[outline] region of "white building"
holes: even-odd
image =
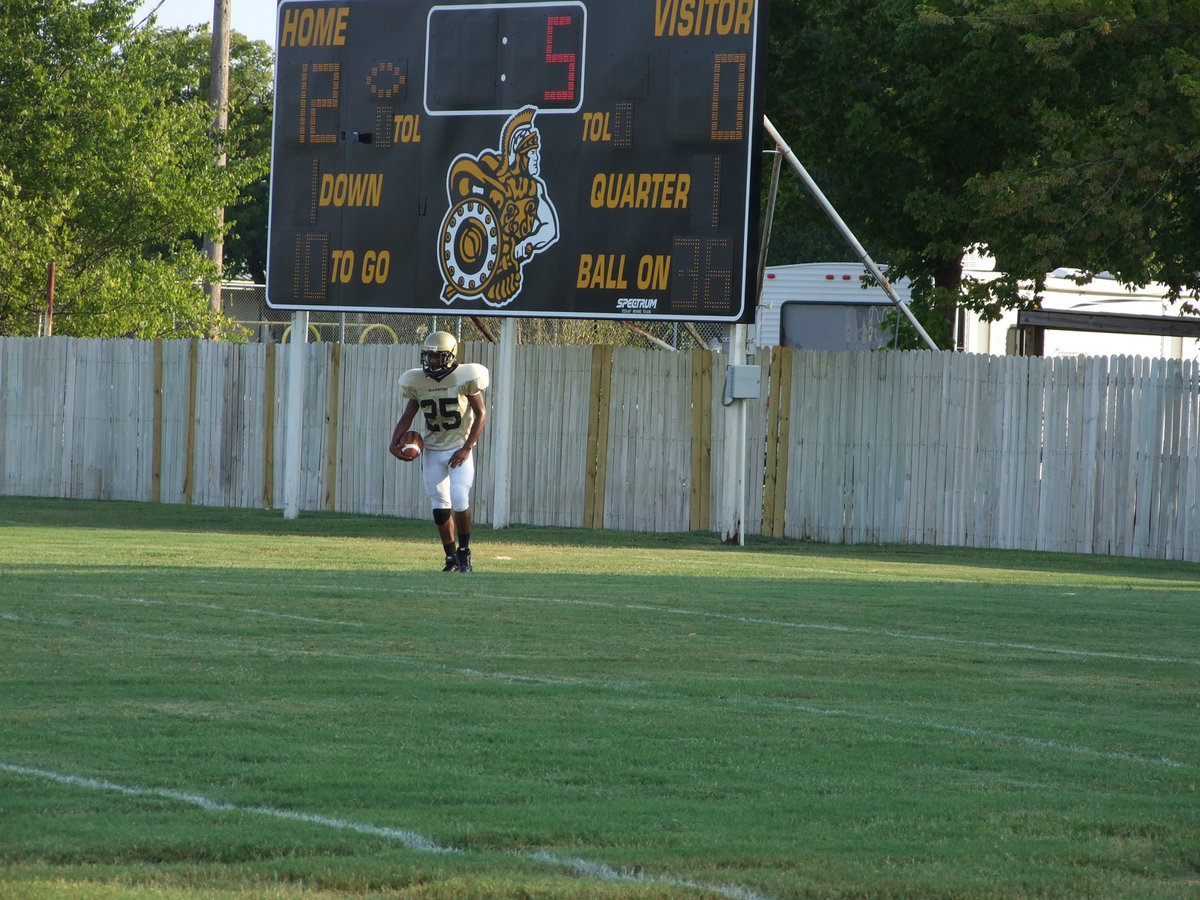
[[[814,263],[767,267],[755,325],[758,347],[781,345],[804,349],[837,350],[875,349],[887,346],[893,335],[879,328],[892,308],[892,301],[880,286],[864,287],[868,271],[859,263]],[[1106,276],[1097,276],[1089,284],[1079,285],[1071,277],[1073,270],[1059,269],[1047,276],[1041,310],[1177,318],[1181,303],[1170,303],[1162,285],[1131,289]],[[1044,356],[1089,355],[1123,355],[1200,360],[1200,337],[1067,330],[1047,327],[1042,334]],[[1018,312],[1009,310],[996,322],[984,322],[971,312],[961,318],[958,342],[966,352],[1000,355],[1018,352]],[[968,256],[965,276],[985,280],[994,276],[988,257]],[[910,293],[906,279],[892,285],[901,299],[908,300]],[[1200,319],[1188,318],[1200,328]]]

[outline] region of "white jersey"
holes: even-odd
[[[426,449],[439,450],[457,449],[466,441],[474,420],[474,412],[467,400],[467,396],[483,392],[489,385],[489,372],[483,364],[465,363],[456,366],[439,380],[432,378],[421,368],[408,369],[399,379],[401,399],[417,401],[424,419],[423,433]]]

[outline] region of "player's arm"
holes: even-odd
[[[450,467],[454,468],[466,461],[477,442],[486,422],[487,415],[483,392],[467,395],[467,400],[474,414],[472,425],[465,442],[452,455],[449,462]]]
[[[400,436],[410,429],[419,407],[416,399],[410,399],[394,429],[389,446],[389,452],[399,460],[401,443]]]

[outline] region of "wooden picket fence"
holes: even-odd
[[[706,351],[682,353],[627,348],[518,346],[511,410],[490,398],[489,415],[512,417],[508,516],[494,510],[494,429],[486,429],[478,450],[475,520],[637,531],[721,531],[730,407],[744,401],[747,410],[746,533],[834,543],[908,543],[1078,552],[1200,561],[1200,367],[1194,362],[1122,357],[1049,359],[933,353],[824,353],[778,349],[761,361],[763,398],[729,402],[724,396],[726,358]],[[282,507],[288,347],[210,342],[0,338],[0,494],[273,508]],[[417,468],[392,459],[385,448],[401,407],[394,388],[400,373],[418,363],[418,346],[313,344],[306,346],[299,508],[421,518],[429,515]],[[461,355],[497,370],[497,348],[471,342]]]
[[[770,381],[787,413],[770,420],[764,513],[767,533],[826,542],[891,542],[1042,550],[1200,560],[1200,369],[1195,362],[1124,357],[1059,358],[970,356],[944,353],[800,354],[777,354]]]

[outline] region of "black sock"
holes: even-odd
[[[470,533],[464,533],[459,535],[458,546],[460,550],[469,550]]]
[[[445,553],[447,557],[453,557],[455,554],[455,544],[452,542],[448,542],[443,545]]]

